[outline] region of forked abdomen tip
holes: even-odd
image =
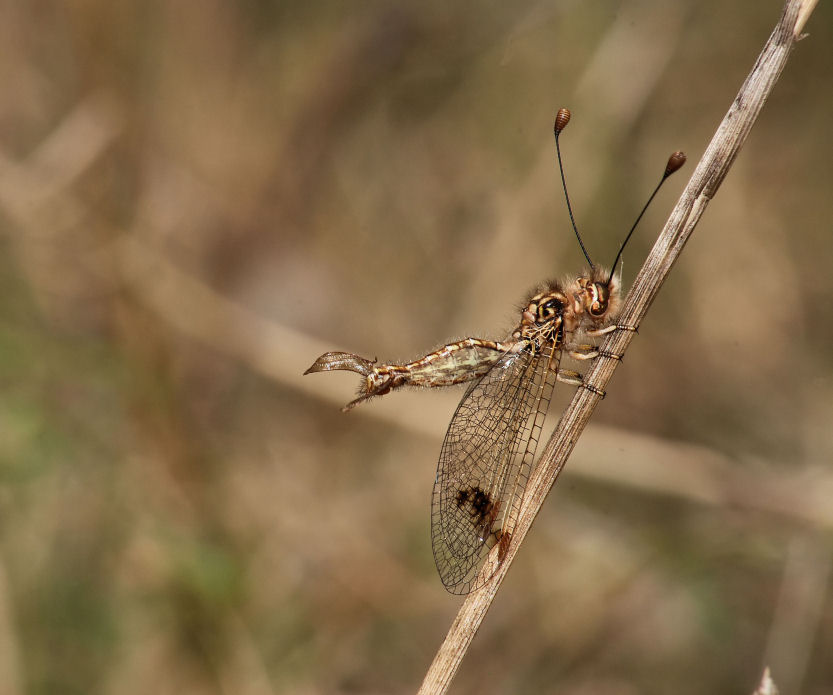
[[[304,373],[304,375],[313,373],[336,370],[341,370],[352,371],[366,377],[373,371],[373,362],[352,353],[340,352],[328,352],[320,356]]]

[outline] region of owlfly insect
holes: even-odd
[[[566,281],[549,281],[536,288],[524,303],[518,325],[503,342],[469,337],[446,345],[407,364],[380,364],[347,352],[328,352],[319,357],[305,374],[335,370],[354,371],[363,377],[357,398],[345,406],[345,411],[372,397],[383,395],[404,386],[437,387],[470,382],[452,418],[441,449],[433,492],[431,520],[433,554],[443,584],[452,594],[465,594],[485,585],[507,554],[556,382],[587,388],[603,398],[604,393],[584,382],[581,372],[562,367],[563,356],[582,362],[602,356],[618,360],[619,356],[601,352],[591,341],[612,331],[636,329],[616,323],[620,309],[620,278],[613,274],[624,248],[644,213],[666,179],[686,162],[683,152],[672,153],[662,177],[621,246],[610,271],[592,263],[575,224],[562,164],[559,137],[571,118],[568,109],[560,109],[554,127],[558,163],[572,226],[589,267],[581,274]],[[496,544],[499,551],[489,555]]]

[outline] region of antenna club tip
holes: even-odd
[[[666,167],[664,176],[667,177],[669,176],[678,170],[685,164],[687,157],[682,151],[675,151],[669,158]]]
[[[557,136],[569,123],[571,116],[571,112],[565,108],[560,108],[557,113],[554,126],[554,131]]]

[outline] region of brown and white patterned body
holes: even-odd
[[[409,363],[380,365],[352,353],[328,352],[319,357],[304,374],[335,370],[350,370],[366,377],[359,389],[359,396],[344,407],[346,411],[370,397],[384,395],[401,386],[430,387],[448,386],[481,378],[505,355],[528,351],[538,353],[549,345],[558,350],[566,348],[575,359],[594,358],[597,353],[588,345],[575,342],[583,335],[593,337],[607,332],[618,314],[620,301],[618,280],[599,267],[567,282],[547,282],[531,295],[523,307],[520,322],[507,340],[499,342],[477,338],[468,338],[447,344]],[[565,376],[578,374],[565,371]]]
[[[436,563],[445,587],[452,593],[467,593],[486,582],[498,565],[482,563],[492,546],[500,542],[497,564],[506,553],[531,468],[555,382],[583,385],[581,373],[560,368],[563,352],[578,360],[592,359],[600,354],[594,346],[581,340],[615,330],[620,304],[619,280],[598,267],[566,282],[548,282],[533,292],[522,308],[520,322],[504,342],[470,338],[448,344],[407,364],[378,364],[352,353],[332,352],[321,355],[306,373],[336,370],[350,370],[364,376],[357,398],[344,407],[346,411],[363,401],[404,386],[435,387],[471,382],[450,424],[440,454],[432,506],[432,538]]]

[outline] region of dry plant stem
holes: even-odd
[[[767,665],[764,671],[759,685],[752,695],[778,695],[779,691],[777,686],[771,676],[770,669]]]
[[[815,4],[814,0],[788,0],[781,17],[699,163],[628,294],[619,320],[622,325],[637,327],[644,316],[703,213],[731,167],[787,61],[793,46]],[[580,387],[549,441],[530,479],[518,521],[506,556],[490,583],[467,597],[426,675],[419,692],[423,695],[445,693],[454,675],[534,519],[599,401],[597,393]],[[585,382],[603,391],[620,361],[599,357],[587,373]],[[622,355],[635,334],[631,331],[619,330],[610,334],[601,347],[603,353]]]

